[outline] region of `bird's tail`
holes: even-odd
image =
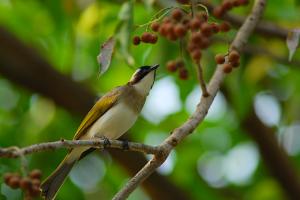
[[[81,148],[76,148],[78,149],[74,149],[70,152],[67,155],[52,174],[42,183],[40,188],[41,190],[42,195],[45,199],[46,200],[51,200],[55,198],[57,192],[61,186],[77,160],[79,159],[82,152]]]

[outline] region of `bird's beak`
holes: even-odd
[[[157,64],[151,67],[151,71],[156,70],[159,66],[159,64]]]

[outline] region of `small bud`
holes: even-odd
[[[202,54],[200,50],[199,49],[195,49],[195,50],[191,52],[191,56],[192,58],[195,62],[199,62],[201,58]]]
[[[212,35],[212,27],[207,23],[203,23],[201,26],[201,31],[204,36],[209,37]]]
[[[225,13],[225,9],[224,11],[223,7],[219,6],[217,7],[215,7],[213,11],[213,16],[217,17],[215,18],[221,18]]]
[[[195,31],[200,29],[201,25],[201,22],[198,18],[194,18],[190,20],[190,25],[191,29]]]
[[[151,25],[151,29],[155,32],[157,32],[159,30],[160,24],[157,22],[153,22]]]

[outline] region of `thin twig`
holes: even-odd
[[[202,90],[202,94],[204,97],[208,97],[209,95],[208,90],[207,92],[206,84],[204,78],[203,69],[199,61],[198,63],[197,61],[196,66],[197,75],[200,85],[200,86]]]
[[[69,148],[67,149],[85,146],[97,148],[109,148],[124,149],[124,143],[123,141],[115,140],[107,140],[109,141],[101,139],[93,139],[91,140],[63,140],[52,142],[41,143],[32,145],[27,147],[19,148],[13,148],[9,147],[5,148],[0,148],[0,157],[15,158],[34,153],[46,151],[50,150],[54,150],[62,148]],[[128,151],[143,152],[141,153],[150,154],[154,154],[158,153],[159,149],[157,147],[139,143],[132,142],[128,142]]]
[[[200,102],[197,106],[196,110],[188,120],[182,125],[174,130],[170,136],[159,146],[159,154],[155,154],[155,156],[133,177],[129,180],[121,190],[114,196],[113,200],[122,200],[127,198],[140,184],[143,181],[154,172],[156,168],[160,166],[166,159],[173,148],[179,143],[187,136],[194,131],[195,128],[202,122],[206,115],[214,99],[225,76],[222,65],[218,65],[214,74],[209,83],[208,88],[210,95],[206,98],[202,96]],[[262,15],[265,6],[266,0],[256,0],[253,7],[252,13],[248,17],[238,32],[230,48],[234,48],[239,51],[245,44],[249,37]]]

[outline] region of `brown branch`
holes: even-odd
[[[64,148],[69,148],[67,149],[81,147],[83,146],[97,148],[109,148],[124,149],[124,143],[123,141],[115,140],[93,139],[91,140],[63,140],[52,142],[48,142],[36,144],[27,147],[19,148],[14,147],[0,148],[0,157],[15,158],[34,153],[41,152],[49,150],[54,150]],[[158,148],[156,147],[140,143],[130,142],[128,142],[128,149],[125,149],[129,151],[139,152],[147,154],[157,154],[158,152]]]
[[[57,72],[36,50],[30,48],[2,27],[0,27],[0,74],[4,77],[21,86],[37,93],[39,93],[53,100],[57,105],[62,107],[74,114],[79,114],[83,116],[93,106],[96,96],[90,91],[70,78]],[[155,172],[152,176],[147,179],[142,185],[145,190],[151,198],[155,200],[164,199],[169,200],[178,198],[179,199],[186,200],[190,199],[187,193],[163,176]],[[130,176],[134,175],[136,172],[144,166],[147,160],[142,154],[130,151],[128,152],[119,151],[115,149],[110,149],[109,151],[114,159],[119,162],[122,167],[127,171]]]
[[[252,107],[248,116],[244,119],[242,123],[243,127],[247,130],[248,135],[250,135],[253,139],[257,143],[262,156],[266,164],[270,171],[278,181],[285,191],[287,195],[290,199],[300,199],[300,181],[297,171],[293,165],[290,161],[288,156],[284,150],[280,146],[277,140],[274,132],[271,128],[267,127],[259,120],[254,111]]]
[[[170,136],[160,145],[157,147],[161,150],[159,154],[155,154],[153,158],[132,178],[128,181],[124,187],[115,195],[114,200],[119,200],[126,199],[138,186],[138,185],[154,172],[166,159],[173,148],[176,146],[198,126],[203,120],[207,113],[209,108],[213,101],[225,76],[223,70],[222,65],[218,65],[216,70],[208,85],[208,89],[210,96],[201,98],[200,102],[197,106],[196,110],[188,120],[182,125],[174,130]],[[242,26],[239,30],[231,46],[231,47],[241,52],[241,49],[246,43],[249,37],[262,15],[265,5],[265,0],[256,0],[254,4],[252,12],[247,18]]]

